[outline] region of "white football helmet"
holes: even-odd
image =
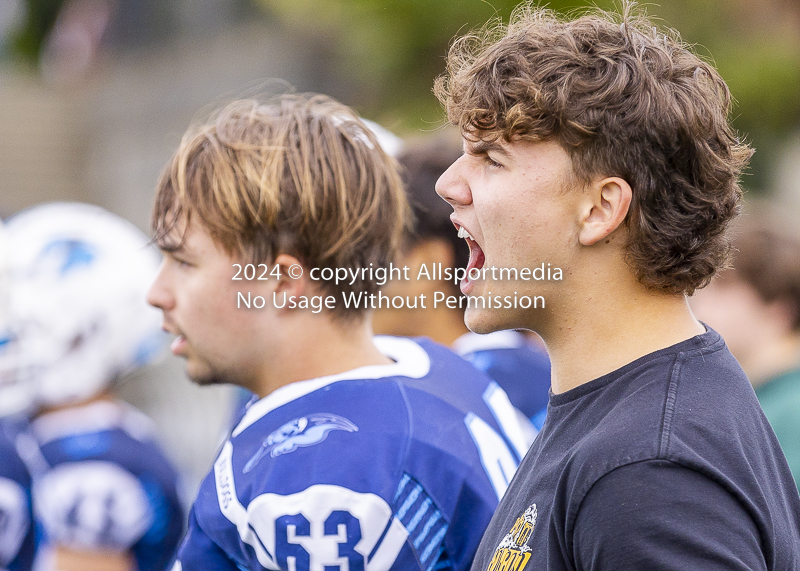
[[[6,225],[9,254],[10,298],[8,321],[18,346],[16,382],[20,385],[33,386],[37,405],[54,406],[83,400],[98,394],[123,375],[151,361],[161,353],[166,337],[160,328],[161,313],[146,303],[145,295],[157,272],[160,256],[144,234],[129,222],[97,206],[77,203],[48,203],[29,208],[8,219]]]
[[[9,321],[9,298],[10,294],[8,265],[10,248],[4,226],[0,222],[0,417],[25,412],[33,406],[34,394],[33,386],[21,378],[21,372],[19,366],[19,343],[11,328]]]
[[[370,120],[361,117],[361,119],[377,138],[379,144],[385,153],[393,157],[397,157],[403,149],[404,143],[402,139],[384,127]]]

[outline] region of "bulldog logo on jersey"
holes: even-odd
[[[496,549],[486,571],[522,571],[531,557],[531,548],[526,544],[535,527],[537,516],[537,509],[536,504],[532,504],[516,521],[510,532],[506,535]]]
[[[249,460],[243,469],[243,473],[248,473],[268,452],[272,458],[289,453],[300,447],[308,447],[319,443],[325,440],[329,432],[333,430],[341,430],[349,432],[359,431],[357,426],[344,417],[332,414],[321,413],[293,419],[267,436],[257,453]]]

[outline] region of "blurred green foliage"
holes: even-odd
[[[46,37],[52,28],[65,0],[25,0],[23,4],[26,15],[24,25],[11,37],[11,49],[19,56],[29,62],[37,62]]]
[[[443,122],[443,113],[431,90],[434,78],[444,70],[444,58],[452,38],[495,18],[507,21],[518,0],[251,0],[261,11],[311,48],[318,59],[316,64],[321,86],[330,86],[331,93],[357,108],[361,113],[402,134],[434,129]],[[642,5],[662,26],[675,28],[701,55],[712,60],[728,83],[735,98],[734,124],[757,149],[746,185],[754,189],[768,185],[770,159],[788,133],[800,128],[800,2],[794,0],[662,0]],[[12,40],[15,56],[34,62],[64,0],[23,0],[27,13],[26,22]],[[594,6],[606,9],[619,9],[620,0],[551,0],[546,6],[562,12]],[[157,6],[159,0],[150,0],[151,6]]]
[[[358,86],[349,102],[363,113],[402,133],[436,128],[443,121],[443,112],[431,92],[433,79],[443,71],[447,47],[453,38],[494,18],[507,20],[517,2],[513,0],[255,0],[265,11],[292,31],[331,55],[325,59],[328,73],[341,75]],[[678,29],[686,41],[695,45],[698,53],[713,61],[727,81],[735,98],[734,124],[757,149],[747,186],[757,188],[767,184],[770,151],[775,148],[786,134],[800,126],[800,5],[784,0],[702,0],[664,0],[658,4],[644,4],[645,10],[663,26]],[[547,7],[564,12],[592,5],[609,10],[620,5],[610,1],[552,0]]]
[[[271,15],[329,55],[325,62],[337,68],[329,71],[357,82],[357,101],[349,101],[366,114],[378,115],[380,119],[400,129],[427,128],[442,121],[442,113],[431,91],[433,79],[443,71],[447,48],[453,38],[494,18],[507,21],[518,0],[255,0]],[[548,3],[549,7],[563,11],[582,5],[580,1],[561,0]]]

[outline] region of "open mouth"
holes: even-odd
[[[170,348],[173,355],[177,356],[181,356],[185,348],[186,344],[186,340],[182,335],[178,335],[173,341]]]
[[[461,291],[466,295],[472,288],[474,281],[471,277],[478,277],[485,262],[485,258],[484,253],[480,246],[468,231],[462,226],[456,225],[459,237],[465,239],[469,247],[470,251],[469,262],[466,269],[466,275],[462,278],[460,286]],[[479,272],[473,272],[475,268]]]
[[[172,325],[165,322],[162,325],[162,330],[167,333],[176,336],[172,342],[170,348],[171,353],[176,356],[181,356],[185,349],[187,343],[185,337]]]

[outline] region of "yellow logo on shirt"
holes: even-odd
[[[526,544],[534,529],[537,517],[537,509],[536,504],[532,504],[515,522],[514,526],[497,547],[486,571],[520,571],[524,569],[531,556],[531,548]]]

